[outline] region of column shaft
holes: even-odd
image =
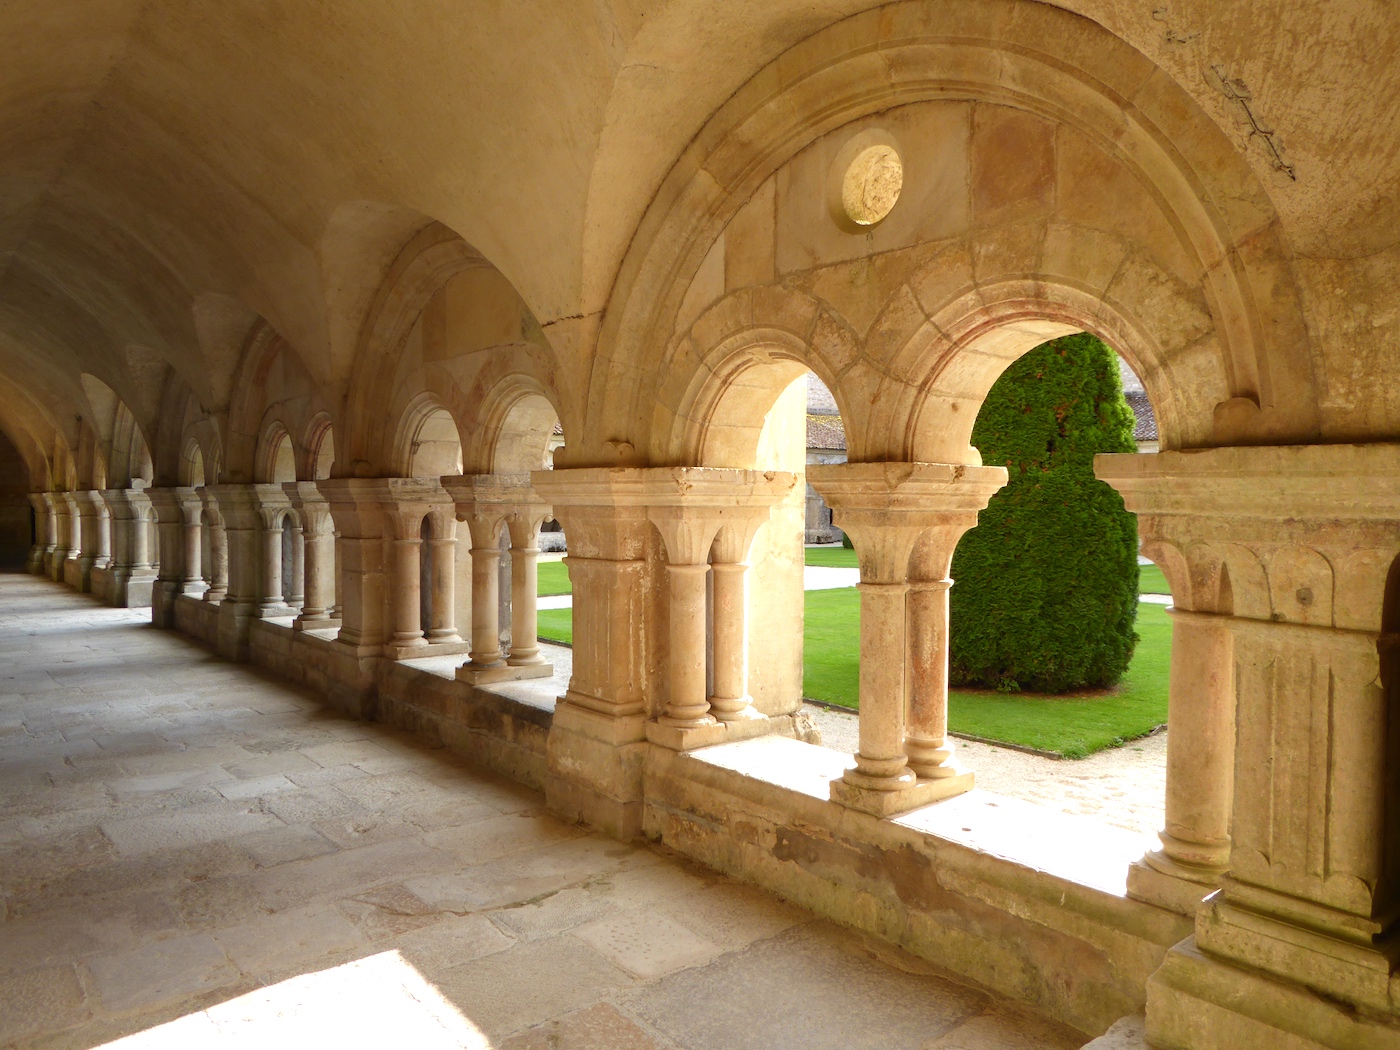
[[[393,586],[392,591],[395,597],[395,630],[392,641],[398,646],[422,646],[427,644],[421,627],[420,552],[421,540],[416,537],[400,537],[393,541],[395,554]]]
[[[849,770],[845,778],[861,787],[879,790],[894,790],[912,781],[915,775],[909,770],[904,748],[905,625],[907,583],[860,583],[859,747],[854,774]]]
[[[710,707],[719,720],[725,722],[742,721],[756,717],[747,688],[748,669],[747,576],[748,565],[742,562],[717,562],[712,565],[713,694],[710,698]]]
[[[428,639],[434,642],[461,642],[456,625],[456,596],[455,592],[457,539],[453,537],[437,537],[436,532],[430,542],[431,562],[432,621],[429,626]]]
[[[512,564],[512,622],[511,651],[507,663],[513,666],[522,666],[545,663],[538,644],[537,594],[538,590],[538,548],[513,546],[511,550]]]
[[[709,712],[706,685],[707,656],[706,576],[708,564],[667,565],[669,592],[669,682],[670,692],[665,715],[658,719],[662,724],[678,728],[687,728],[715,724],[716,720]]]
[[[910,662],[908,721],[905,746],[910,768],[921,778],[938,778],[957,774],[958,770],[947,763],[954,749],[947,737],[948,627],[948,595],[952,580],[912,582],[907,600]]]
[[[499,600],[499,568],[500,552],[493,542],[479,546],[474,531],[472,552],[472,628],[470,664],[479,668],[500,666],[503,662],[500,646],[498,604]]]

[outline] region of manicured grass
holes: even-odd
[[[805,552],[805,565],[812,566],[846,568],[859,568],[855,550],[839,547],[806,547]]]
[[[850,568],[858,568],[855,551],[839,547],[807,547],[805,551],[805,563],[810,566]],[[1170,589],[1162,572],[1156,565],[1142,565],[1140,569],[1139,594],[1170,594]]]
[[[540,561],[537,566],[538,572],[538,585],[537,592],[539,596],[551,596],[568,594],[572,593],[571,583],[566,566],[563,561]]]
[[[949,697],[950,727],[953,731],[1057,753],[1069,758],[1081,757],[1145,734],[1166,721],[1171,625],[1163,607],[1144,604],[1140,606],[1136,629],[1141,638],[1127,672],[1114,691],[1072,696],[954,692]],[[859,594],[853,589],[806,592],[804,646],[804,694],[813,698],[855,708],[857,699]]]
[[[1138,594],[1157,594],[1170,595],[1170,588],[1161,569],[1155,565],[1141,565]]]
[[[537,615],[538,623],[538,637],[546,640],[572,644],[572,609],[557,609],[555,610],[540,610]]]

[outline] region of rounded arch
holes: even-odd
[[[463,449],[464,469],[471,473],[522,473],[552,465],[553,452],[563,439],[559,412],[551,392],[534,377],[512,372],[496,383],[482,401],[470,433],[475,437]]]
[[[323,411],[316,414],[309,425],[303,445],[306,459],[299,474],[312,480],[324,480],[330,478],[335,464],[335,445],[333,424],[329,413]]]
[[[1159,347],[1138,321],[1079,288],[1053,281],[1005,280],[981,285],[976,296],[958,296],[934,309],[898,354],[878,386],[877,399],[885,404],[886,427],[858,435],[852,443],[862,458],[897,458],[913,461],[981,464],[980,454],[969,443],[981,402],[1005,369],[1022,355],[1046,341],[1083,330],[1101,338],[1143,379],[1166,449],[1209,439],[1209,432],[1192,434],[1180,398],[1185,383],[1173,379],[1176,366],[1161,355]]]
[[[813,371],[832,392],[844,419],[849,419],[849,401],[837,377],[842,348],[852,346],[856,338],[848,323],[817,298],[793,289],[760,289],[735,292],[706,310],[682,337],[674,341],[658,369],[668,377],[656,394],[651,429],[654,439],[648,455],[653,463],[679,465],[750,466],[760,438],[764,418],[782,391],[802,373]],[[721,452],[721,443],[733,446]]]
[[[462,473],[463,466],[460,433],[453,415],[429,394],[423,394],[415,397],[401,417],[397,428],[392,462],[398,477],[438,477]]]
[[[197,440],[192,437],[187,440],[181,454],[181,460],[179,476],[179,482],[181,486],[196,487],[204,486],[207,481],[203,454]]]
[[[282,420],[274,418],[263,429],[256,454],[254,480],[260,483],[272,483],[277,484],[297,480],[297,452],[288,428]]]
[[[1185,261],[1191,290],[1210,320],[1213,346],[1182,349],[1188,361],[1177,375],[1142,374],[1145,382],[1171,388],[1177,413],[1181,447],[1227,442],[1316,440],[1320,427],[1311,343],[1298,290],[1271,200],[1246,160],[1184,89],[1126,42],[1084,17],[1026,0],[1003,4],[911,0],[858,15],[823,30],[784,54],[728,99],[674,166],[635,235],[605,313],[589,394],[592,441],[578,462],[645,462],[657,390],[672,378],[644,365],[656,346],[667,344],[695,280],[728,226],[752,199],[771,193],[774,174],[809,147],[899,107],[928,103],[998,107],[1043,123],[1053,144],[1055,129],[1065,128],[1111,160],[1165,231],[1161,250]],[[1039,279],[1048,259],[1074,269],[1073,251],[1054,244],[1054,213],[1028,224],[1032,237],[1010,229],[992,252],[969,258],[966,283],[975,291],[984,277]],[[1136,255],[1109,266],[1105,253],[1080,289],[1091,298],[1112,298],[1111,280],[1151,305],[1153,275],[1136,270]],[[866,368],[860,396],[874,396],[890,352],[878,327],[863,336],[852,369]],[[1198,370],[1210,372],[1203,391],[1182,391]],[[881,459],[903,454],[902,441],[867,453]],[[891,288],[887,301],[917,299],[915,289]],[[1152,309],[1164,326],[1173,322],[1169,309]],[[1269,288],[1267,305],[1255,300],[1261,288]]]
[[[390,461],[401,466],[405,461],[400,457],[402,429],[387,443],[389,423],[383,411],[384,392],[395,388],[395,375],[405,347],[429,301],[454,275],[475,267],[487,267],[490,263],[455,233],[439,222],[430,222],[401,249],[378,288],[361,329],[353,363],[345,418],[344,455],[354,474],[375,472],[386,443],[392,450]]]

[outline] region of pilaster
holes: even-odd
[[[109,510],[111,527],[111,562],[107,574],[105,600],[109,605],[132,608],[151,606],[156,571],[151,563],[149,539],[153,508],[144,488],[134,488],[102,490],[101,495]]]
[[[653,528],[647,518],[642,470],[626,468],[583,468],[533,472],[531,485],[565,527],[570,548],[566,559],[573,589],[573,670],[567,693],[557,702],[547,747],[546,800],[550,808],[570,819],[583,819],[623,840],[641,832],[643,804],[643,769],[646,746],[645,724],[653,702],[648,665],[651,579],[647,559],[648,537]]]
[[[1400,863],[1400,678],[1391,655],[1400,624],[1400,445],[1223,448],[1148,456],[1099,456],[1095,469],[1139,514],[1146,548],[1168,569],[1178,610],[1173,632],[1190,631],[1186,647],[1212,670],[1174,679],[1168,746],[1198,741],[1215,768],[1169,753],[1167,826],[1163,850],[1145,860],[1157,873],[1189,881],[1180,871],[1216,872],[1220,887],[1198,907],[1195,938],[1174,950],[1149,987],[1148,1037],[1155,1045],[1232,1045],[1261,1016],[1298,1046],[1339,1046],[1328,1033],[1339,1025],[1355,1028],[1345,1045],[1396,1045],[1400,990],[1396,975]],[[1129,887],[1151,894],[1154,881],[1140,876]],[[1225,745],[1233,735],[1234,762],[1227,774]],[[1227,844],[1226,870],[1218,871],[1220,847]],[[1229,657],[1228,675],[1215,669]],[[1229,789],[1229,806],[1215,796]]]

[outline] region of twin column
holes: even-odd
[[[538,536],[541,524],[550,516],[550,508],[532,489],[529,475],[468,475],[442,478],[442,483],[455,502],[457,519],[467,524],[471,538],[471,600],[472,620],[470,660],[457,670],[458,679],[476,684],[552,676],[554,667],[541,655],[537,634]],[[503,529],[509,537],[510,569],[510,652],[503,652],[501,633],[501,539]]]
[[[851,536],[860,563],[860,605],[859,745],[854,767],[830,787],[832,800],[881,816],[903,812],[971,789],[974,777],[951,762],[952,747],[947,738],[947,662],[949,569],[955,544],[1006,479],[1005,469],[942,464],[876,463],[809,466],[807,478],[833,508],[833,521]]]

